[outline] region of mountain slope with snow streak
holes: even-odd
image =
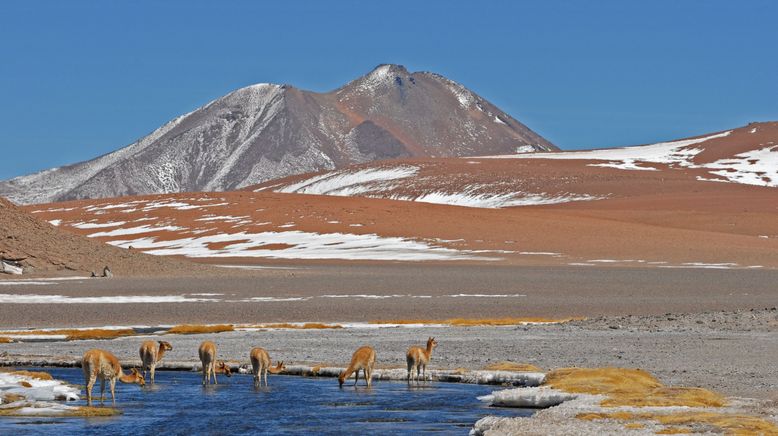
[[[492,157],[498,158],[582,160],[593,162],[586,165],[629,170],[657,171],[665,167],[673,169],[700,169],[708,173],[699,180],[727,182],[773,187],[778,187],[778,122],[754,123],[747,126],[714,134],[687,139],[641,146],[538,154],[539,153],[513,154]]]
[[[449,157],[511,153],[517,150],[547,151],[556,149],[553,145],[484,99],[462,86],[439,75],[425,72],[410,72],[400,65],[381,65],[368,74],[332,92],[318,93],[301,90],[288,85],[258,84],[236,90],[196,110],[176,118],[133,144],[92,160],[19,177],[0,183],[0,194],[19,204],[157,193],[230,190],[296,174],[326,170],[382,159],[408,157]]]
[[[59,229],[132,251],[164,256],[184,256],[203,262],[255,265],[271,262],[346,261],[444,261],[530,265],[563,265],[573,267],[708,268],[778,268],[778,197],[770,187],[700,181],[680,171],[626,171],[609,168],[583,166],[573,161],[557,161],[559,166],[534,166],[530,160],[482,159],[482,164],[471,164],[469,159],[431,159],[417,162],[418,175],[398,178],[399,172],[370,172],[370,186],[432,177],[439,169],[433,163],[449,171],[477,167],[486,169],[469,175],[474,181],[479,177],[504,178],[507,193],[514,189],[508,176],[522,175],[527,192],[543,185],[551,199],[566,191],[580,196],[587,192],[612,192],[609,197],[596,201],[578,201],[522,207],[496,208],[488,202],[505,202],[505,198],[456,199],[455,204],[478,202],[480,207],[457,207],[445,204],[375,198],[278,193],[271,190],[173,194],[98,200],[85,200],[24,207],[40,219],[59,222]],[[427,201],[452,203],[452,199],[423,198]],[[308,186],[344,190],[334,184]],[[374,177],[378,174],[394,177],[385,182]],[[354,179],[345,179],[348,188]]]
[[[257,191],[338,196],[357,196],[486,208],[544,205],[632,197],[651,191],[684,190],[697,183],[714,181],[774,187],[778,186],[778,123],[760,123],[718,133],[693,138],[641,146],[582,151],[531,153],[447,159],[410,159],[363,164],[312,175],[301,175],[249,188]]]

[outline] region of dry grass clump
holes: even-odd
[[[531,364],[527,364],[519,363],[508,361],[500,361],[502,362],[491,363],[483,368],[487,370],[502,371],[527,372],[542,372],[542,369],[536,366]]]
[[[37,414],[33,415],[20,413],[22,407],[9,408],[5,409],[0,409],[0,416],[32,416],[39,417],[43,416],[52,417],[104,417],[120,415],[122,413],[118,409],[107,407],[78,406],[63,410],[59,409],[46,413]]]
[[[22,395],[14,393],[4,393],[1,398],[2,398],[2,404],[7,404],[27,399],[26,398],[26,397]]]
[[[590,394],[600,394],[609,396],[601,404],[607,407],[629,406],[638,407],[657,407],[676,406],[699,407],[720,407],[726,404],[723,396],[703,388],[668,387],[664,386],[652,375],[645,371],[638,369],[616,368],[563,368],[552,371],[546,375],[545,385],[568,392]]]
[[[583,319],[581,318],[574,318],[556,319],[531,317],[527,318],[518,318],[507,317],[503,318],[492,318],[476,319],[458,318],[446,320],[445,323],[454,326],[505,326],[520,325],[530,323],[561,323]]]
[[[63,334],[67,335],[66,340],[70,341],[75,340],[97,340],[112,339],[120,337],[131,336],[138,334],[134,329],[91,329],[89,330],[74,330],[70,331],[66,330],[62,330]]]
[[[165,333],[170,334],[201,334],[216,333],[234,331],[234,326],[230,324],[228,325],[200,325],[184,324],[182,325],[178,325],[171,328]]]
[[[272,323],[268,324],[260,324],[247,327],[250,328],[264,328],[269,329],[273,328],[278,329],[341,329],[344,327],[339,324],[309,323],[299,324],[283,323]]]
[[[41,380],[53,380],[53,377],[49,373],[45,372],[35,371],[19,370],[15,370],[7,368],[0,368],[0,372],[9,373],[13,375]]]
[[[134,329],[58,329],[56,330],[29,330],[10,332],[8,331],[0,333],[22,336],[37,335],[44,336],[65,335],[68,341],[74,340],[103,339],[113,339],[119,337],[130,336],[138,334]]]
[[[680,412],[663,414],[657,413],[634,413],[626,412],[604,413],[586,413],[577,415],[576,418],[584,420],[594,420],[605,419],[621,421],[629,421],[625,426],[632,424],[643,425],[640,421],[653,421],[666,427],[658,431],[657,434],[701,433],[706,432],[724,433],[741,436],[751,436],[773,434],[778,434],[778,426],[770,421],[754,416],[738,414],[731,414],[708,412],[680,411]]]
[[[12,338],[6,337],[0,337],[0,344],[7,343],[12,343],[14,342]]]
[[[689,427],[685,427],[669,426],[671,427],[666,427],[662,429],[655,432],[655,434],[689,434],[693,433],[693,429]]]
[[[459,327],[482,326],[509,326],[522,325],[530,323],[563,323],[571,321],[585,319],[580,317],[557,319],[534,317],[514,318],[516,317],[507,317],[503,318],[455,318],[443,320],[417,319],[379,320],[369,321],[370,324],[398,324],[402,325],[413,324],[439,324]]]
[[[720,407],[726,404],[724,397],[714,392],[700,388],[672,387],[665,387],[652,375],[645,371],[637,369],[615,368],[565,368],[552,371],[547,374],[545,384],[558,389],[574,393],[602,394],[609,396],[600,405],[608,407],[628,406],[639,407],[657,406]]]
[[[20,385],[26,388],[31,388],[33,387],[32,384],[25,380],[23,380],[19,382],[19,386]]]
[[[549,372],[546,376],[545,384],[555,388],[574,393],[607,394],[614,392],[642,392],[663,386],[654,376],[647,372],[639,369],[615,368],[563,368]]]
[[[609,398],[603,401],[601,405],[607,407],[629,406],[636,407],[665,407],[676,406],[699,407],[723,407],[726,403],[725,398],[719,394],[702,388],[675,387],[663,387],[645,392],[616,392],[609,394]]]

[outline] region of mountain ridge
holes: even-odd
[[[419,157],[450,157],[486,154],[558,150],[555,146],[495,106],[463,86],[440,75],[428,72],[410,72],[401,65],[382,64],[368,73],[332,91],[322,93],[303,90],[290,85],[260,83],[237,89],[194,110],[175,118],[131,144],[91,160],[46,170],[0,182],[0,194],[22,204],[78,199],[189,191],[219,191],[235,189],[301,173],[333,169],[352,164],[392,158]]]

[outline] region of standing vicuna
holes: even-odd
[[[147,368],[150,372],[150,378],[152,386],[155,382],[155,369],[157,364],[164,356],[165,352],[170,351],[174,348],[172,346],[169,342],[163,341],[158,341],[158,349],[156,342],[149,340],[143,342],[139,350],[140,357],[142,362],[142,369],[144,378],[145,378]]]
[[[351,374],[355,372],[355,387],[358,381],[359,373],[360,368],[363,372],[363,374],[366,381],[367,387],[371,386],[372,375],[376,357],[375,350],[369,346],[362,346],[356,350],[352,356],[350,364],[339,376],[339,385],[341,389],[345,381]]]
[[[213,375],[213,384],[218,384],[216,376],[216,372],[224,373],[227,377],[231,377],[231,369],[222,361],[216,361],[216,347],[214,343],[210,341],[203,341],[199,348],[199,355],[202,365],[202,373],[203,375],[202,384],[205,385],[210,383],[210,376]]]
[[[437,346],[437,342],[433,337],[429,337],[426,344],[426,350],[418,346],[413,346],[408,349],[406,356],[408,375],[407,377],[409,384],[412,377],[412,369],[415,369],[416,375],[416,381],[418,382],[419,378],[419,374],[421,371],[423,375],[422,379],[426,381],[426,367],[429,362],[430,361],[433,349]]]
[[[271,360],[267,351],[260,347],[255,347],[250,352],[250,359],[252,366],[252,371],[254,378],[254,386],[261,386],[262,373],[264,370],[264,377],[265,385],[268,386],[267,376],[268,372],[275,374],[282,372],[285,368],[284,362],[278,362],[275,368],[271,366]]]
[[[124,374],[118,359],[111,353],[107,351],[98,349],[93,349],[86,352],[82,359],[82,367],[85,379],[87,399],[88,404],[91,405],[92,399],[92,390],[96,380],[99,378],[101,382],[101,401],[104,400],[105,381],[109,380],[112,401],[115,405],[115,385],[117,378],[121,383],[145,385],[145,380],[136,368],[132,368],[130,374]]]

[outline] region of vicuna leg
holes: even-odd
[[[153,362],[150,366],[150,371],[151,383],[154,384],[155,382],[155,368],[156,364],[154,363]],[[145,376],[145,370],[144,372],[144,378]]]
[[[268,378],[267,380],[268,375],[268,371],[269,367],[265,367],[264,370],[264,376],[265,386],[268,386]]]
[[[413,366],[413,360],[409,358],[407,360],[407,380],[410,384],[411,377],[412,375],[411,371]]]
[[[115,386],[117,378],[112,378],[110,381],[110,389],[112,401],[113,404],[115,404]]]
[[[261,377],[260,379],[262,369],[258,362],[252,360],[252,371],[254,382],[255,387],[259,385],[261,386]]]
[[[91,405],[92,399],[92,393],[93,387],[96,381],[96,377],[91,375],[92,374],[86,374],[87,371],[85,371],[85,378],[87,379],[86,388],[87,400],[89,405]]]
[[[355,381],[354,386],[356,386],[358,381],[359,375],[360,368],[359,370],[358,368],[355,372]]]
[[[214,361],[212,361],[211,366],[211,372],[213,376],[213,378],[214,384],[218,384],[216,372],[216,362]]]
[[[202,384],[205,385],[207,384],[208,379],[208,375],[209,365],[204,363],[203,362],[202,369]]]

